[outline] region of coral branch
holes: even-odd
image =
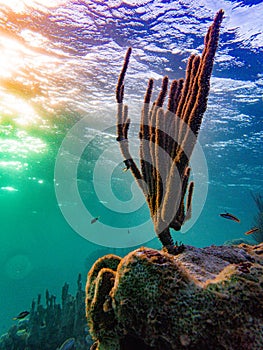
[[[116,89],[116,97],[118,105],[117,124],[117,140],[125,160],[142,190],[148,203],[155,230],[164,247],[173,252],[173,242],[169,228],[179,230],[185,221],[191,218],[194,183],[192,182],[188,185],[190,174],[189,161],[196,142],[204,113],[206,109],[210,85],[210,79],[212,71],[215,53],[218,45],[219,30],[223,17],[223,10],[219,10],[205,37],[205,45],[201,56],[195,55],[190,56],[187,65],[185,79],[174,80],[168,89],[168,77],[164,76],[158,97],[150,109],[150,104],[153,88],[153,79],[149,80],[144,99],[144,105],[142,109],[139,135],[140,143],[140,171],[133,160],[129,151],[128,138],[128,132],[130,121],[128,117],[127,107],[123,107],[124,89],[124,80],[131,53],[131,47],[127,51]],[[168,92],[167,111],[163,107]],[[186,200],[187,188],[188,195]]]

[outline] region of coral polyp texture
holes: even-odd
[[[169,229],[180,230],[185,221],[191,217],[191,206],[194,187],[194,183],[190,180],[190,172],[189,161],[196,143],[203,116],[206,109],[214,58],[218,44],[220,26],[223,18],[223,13],[221,9],[216,15],[205,37],[204,48],[201,56],[194,54],[190,56],[187,64],[185,78],[173,80],[168,90],[168,76],[163,77],[161,91],[151,108],[150,104],[154,83],[153,78],[149,80],[144,100],[141,116],[139,136],[140,142],[140,169],[136,164],[132,157],[129,147],[128,132],[131,121],[128,117],[128,106],[123,104],[124,96],[124,81],[131,54],[131,47],[127,51],[116,89],[116,99],[118,104],[117,121],[117,138],[127,169],[130,169],[138,184],[145,196],[149,208],[155,231],[163,246],[171,252],[174,245]],[[166,111],[163,106],[168,92],[168,101]]]
[[[257,350],[263,348],[263,300],[262,296],[263,280],[263,244],[252,246],[243,244],[238,246],[214,246],[203,248],[197,248],[186,246],[184,252],[175,256],[164,251],[159,251],[142,247],[130,253],[122,259],[111,255],[100,258],[94,265],[89,273],[86,288],[86,312],[90,329],[94,342],[92,349],[101,350],[125,350],[134,349],[138,350],[149,349],[161,350],[186,349],[224,349]]]

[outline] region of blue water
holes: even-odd
[[[0,216],[0,335],[12,325],[12,317],[30,307],[32,299],[47,289],[59,296],[62,285],[67,281],[75,291],[78,272],[82,273],[84,283],[88,271],[94,261],[101,255],[112,252],[122,255],[142,244],[160,249],[160,243],[155,237],[147,206],[130,173],[122,171],[122,158],[115,137],[115,86],[127,47],[132,46],[133,52],[125,83],[125,98],[134,127],[131,131],[133,150],[136,155],[137,124],[148,78],[153,77],[158,88],[163,75],[168,75],[170,80],[183,77],[187,59],[191,53],[201,53],[205,34],[216,12],[222,7],[225,12],[211,83],[210,95],[199,138],[206,169],[199,169],[198,153],[193,161],[196,173],[209,171],[204,180],[208,187],[207,193],[203,192],[201,182],[193,199],[193,219],[179,232],[172,234],[175,240],[197,246],[221,244],[230,239],[245,238],[244,234],[253,224],[253,218],[257,211],[250,193],[262,193],[263,95],[263,33],[263,1],[198,1],[117,0],[99,1],[78,0],[34,1],[0,1]],[[242,219],[240,224],[223,219],[218,214],[227,210]],[[96,223],[90,224],[92,217],[100,217]]]

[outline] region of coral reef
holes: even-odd
[[[87,327],[87,323],[85,315],[85,293],[82,288],[81,277],[79,274],[77,284],[78,288],[75,297],[69,294],[69,286],[66,282],[62,289],[61,305],[56,302],[56,297],[50,294],[47,289],[45,299],[45,307],[41,302],[41,295],[38,295],[37,302],[33,299],[29,318],[21,320],[15,325],[10,328],[7,333],[2,335],[0,339],[0,350],[57,350],[65,340],[69,338],[75,338],[75,343],[74,348],[69,349],[82,350],[87,349],[91,341]]]
[[[238,245],[243,243],[246,244],[251,244],[249,245],[253,244],[252,245],[255,243],[251,241],[251,240],[243,238],[238,238],[236,239],[231,239],[224,242],[224,245]]]
[[[150,109],[150,104],[153,87],[153,79],[149,80],[142,109],[139,135],[140,143],[140,170],[137,166],[132,157],[129,149],[128,134],[130,123],[128,116],[128,107],[123,104],[124,94],[124,80],[131,53],[131,47],[127,51],[116,89],[116,99],[118,104],[117,121],[117,138],[127,169],[130,169],[138,184],[145,196],[154,225],[155,231],[164,247],[172,252],[174,244],[170,232],[170,228],[178,231],[186,220],[191,217],[191,205],[194,186],[193,182],[189,183],[190,173],[189,161],[195,145],[204,113],[206,109],[214,58],[218,44],[219,30],[223,17],[223,13],[221,9],[217,14],[205,37],[204,48],[201,57],[194,54],[190,56],[186,69],[185,79],[181,79],[172,81],[168,95],[167,111],[163,107],[168,90],[168,76],[163,77],[161,91]],[[187,194],[186,204],[183,202]]]
[[[143,247],[132,252],[122,259],[116,256],[110,255],[100,258],[93,266],[88,275],[86,290],[86,311],[91,334],[95,342],[91,349],[102,350],[127,350],[131,349],[144,350],[200,349],[257,350],[263,348],[263,300],[262,296],[263,278],[263,244],[256,246],[242,244],[238,246],[212,246],[204,248],[198,248],[186,246],[184,251],[176,256],[164,251],[159,251]]]

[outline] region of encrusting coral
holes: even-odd
[[[142,350],[204,349],[253,350],[263,349],[263,300],[262,296],[263,278],[263,244],[252,246],[243,244],[235,247],[228,246],[200,248],[187,246],[184,252],[175,256],[164,251],[159,251],[142,247],[130,253],[122,259],[111,255],[105,256],[97,261],[89,273],[86,289],[87,300],[86,311],[92,336],[95,341],[91,349],[100,350],[127,350],[131,349]]]
[[[130,123],[128,116],[128,107],[123,104],[124,94],[124,79],[128,66],[131,53],[131,47],[127,51],[116,89],[116,99],[118,104],[117,121],[117,138],[127,169],[130,169],[138,184],[145,196],[154,225],[155,231],[164,247],[169,251],[173,251],[174,243],[170,233],[170,228],[178,231],[186,220],[191,217],[191,206],[194,184],[191,180],[189,184],[190,172],[189,161],[195,145],[204,113],[206,109],[214,58],[218,43],[220,26],[223,18],[223,10],[220,10],[216,15],[206,35],[202,55],[191,55],[188,61],[185,79],[173,80],[168,93],[168,79],[167,75],[163,78],[161,90],[156,100],[150,109],[150,104],[153,87],[153,79],[150,78],[144,99],[144,104],[142,109],[139,135],[140,141],[140,170],[137,166],[132,157],[129,149],[128,134]],[[167,110],[165,111],[163,107],[167,93],[168,97]],[[184,202],[187,193],[186,204]]]

